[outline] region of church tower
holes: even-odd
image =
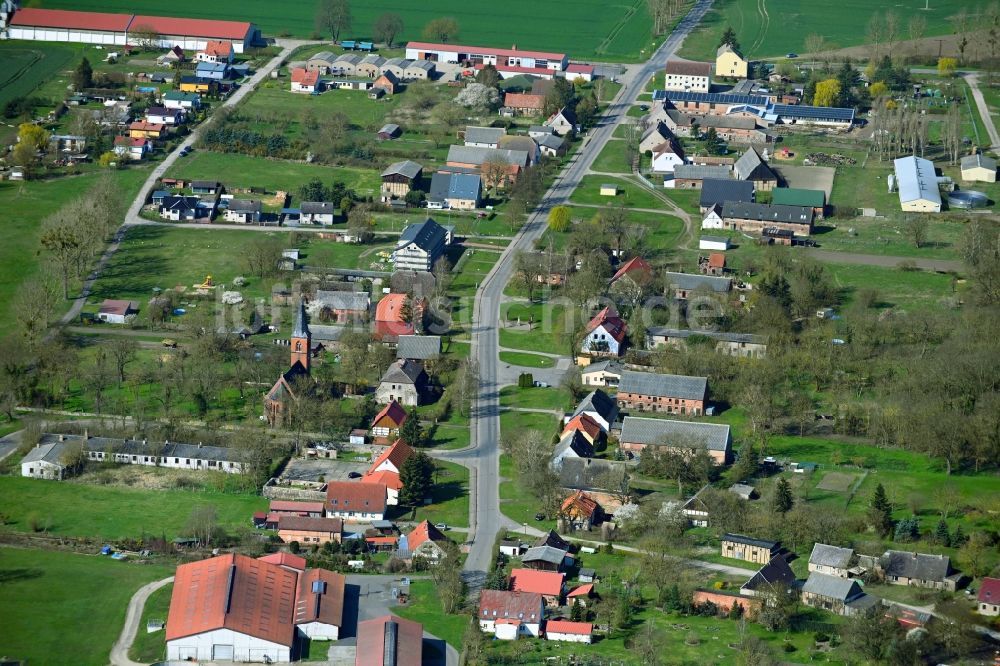
[[[299,306],[290,340],[291,354],[290,363],[293,368],[298,362],[306,372],[310,372],[310,362],[311,334],[308,327],[304,301],[300,299]]]

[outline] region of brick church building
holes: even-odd
[[[270,426],[282,426],[296,397],[296,391],[302,390],[301,382],[311,374],[311,335],[308,325],[304,302],[300,300],[290,340],[290,368],[281,375],[265,396],[264,401],[264,409],[266,418]]]

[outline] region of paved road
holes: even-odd
[[[149,596],[155,591],[173,582],[174,576],[144,585],[134,594],[129,603],[125,623],[118,639],[112,649],[110,656],[110,661],[113,666],[145,666],[129,659],[128,652],[135,639],[145,604]]]
[[[103,253],[94,270],[83,283],[80,295],[73,303],[68,311],[60,320],[60,325],[65,325],[78,317],[91,293],[94,284],[118,248],[127,226],[146,222],[139,215],[150,191],[154,189],[158,180],[177,159],[182,149],[193,145],[200,135],[205,123],[192,130],[191,134],[156,166],[146,179],[129,208],[121,227]],[[254,74],[248,82],[244,84],[221,104],[221,107],[233,106],[253,90],[263,80],[297,47],[311,42],[290,40],[281,42],[282,51]]]
[[[925,270],[947,272],[960,272],[964,270],[962,261],[904,257],[900,256],[863,254],[847,252],[831,251],[813,248],[807,248],[806,252],[810,256],[821,261],[829,263],[852,264],[894,268],[905,262],[911,263],[920,269]]]
[[[650,77],[665,66],[667,59],[676,52],[684,38],[698,23],[711,4],[711,0],[699,0],[690,12],[646,63],[630,69],[622,79],[623,86],[596,127],[589,132],[582,147],[559,176],[485,279],[477,292],[473,314],[471,357],[478,362],[480,375],[480,390],[472,416],[472,447],[468,456],[461,461],[470,468],[470,535],[472,542],[465,568],[466,580],[473,585],[481,583],[489,569],[493,542],[501,527],[520,527],[501,513],[498,493],[500,424],[499,393],[501,378],[498,357],[498,320],[503,288],[513,273],[513,253],[529,248],[544,231],[547,211],[567,200],[637,98]]]

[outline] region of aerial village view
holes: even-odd
[[[617,2],[266,0],[0,0],[0,448],[0,666],[164,666],[298,663],[337,666],[785,666],[998,666],[1000,654],[1000,0],[628,0]]]

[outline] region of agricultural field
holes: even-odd
[[[58,78],[76,65],[76,57],[81,48],[75,46],[41,42],[25,42],[18,41],[0,43],[0,59],[5,63],[0,75],[0,107],[17,98],[35,94],[43,86],[52,90],[52,85]]]
[[[889,5],[858,0],[848,0],[834,4],[819,5],[812,3],[805,5],[797,0],[717,0],[694,33],[685,40],[680,56],[689,59],[714,61],[720,35],[727,26],[733,26],[747,58],[781,58],[787,53],[802,54],[805,50],[805,38],[811,34],[821,34],[831,48],[847,47],[865,43],[867,26],[872,16],[892,9],[899,17],[904,32],[910,17],[918,13],[926,19],[926,37],[952,33],[950,18],[960,9],[970,5],[962,0],[940,0],[926,10],[924,0],[907,0]],[[786,28],[795,25],[794,31]]]
[[[173,574],[173,567],[158,565],[142,565],[116,561],[98,556],[15,548],[0,548],[0,624],[5,628],[0,634],[0,653],[39,666],[62,666],[72,654],[72,662],[81,666],[102,666],[108,663],[108,655],[124,623],[128,601],[137,589],[147,583]]]
[[[600,57],[603,61],[636,61],[652,43],[645,3],[626,0],[610,4],[596,0],[586,0],[576,4],[570,16],[560,4],[542,5],[525,0],[493,6],[465,4],[449,0],[431,0],[418,6],[387,3],[352,3],[354,29],[344,38],[371,38],[373,24],[377,17],[387,11],[399,13],[406,27],[396,41],[420,40],[422,27],[432,18],[444,16],[454,17],[459,23],[460,33],[454,41],[471,44],[508,46],[514,42],[521,48],[552,51],[565,51],[578,58]],[[167,7],[155,0],[83,0],[45,0],[44,6],[48,8],[170,15],[192,18],[254,21],[268,37],[290,36],[307,39],[315,34],[316,1],[277,5],[260,0],[218,5],[206,5],[196,0],[182,0]],[[496,28],[499,24],[506,27],[500,45]]]

